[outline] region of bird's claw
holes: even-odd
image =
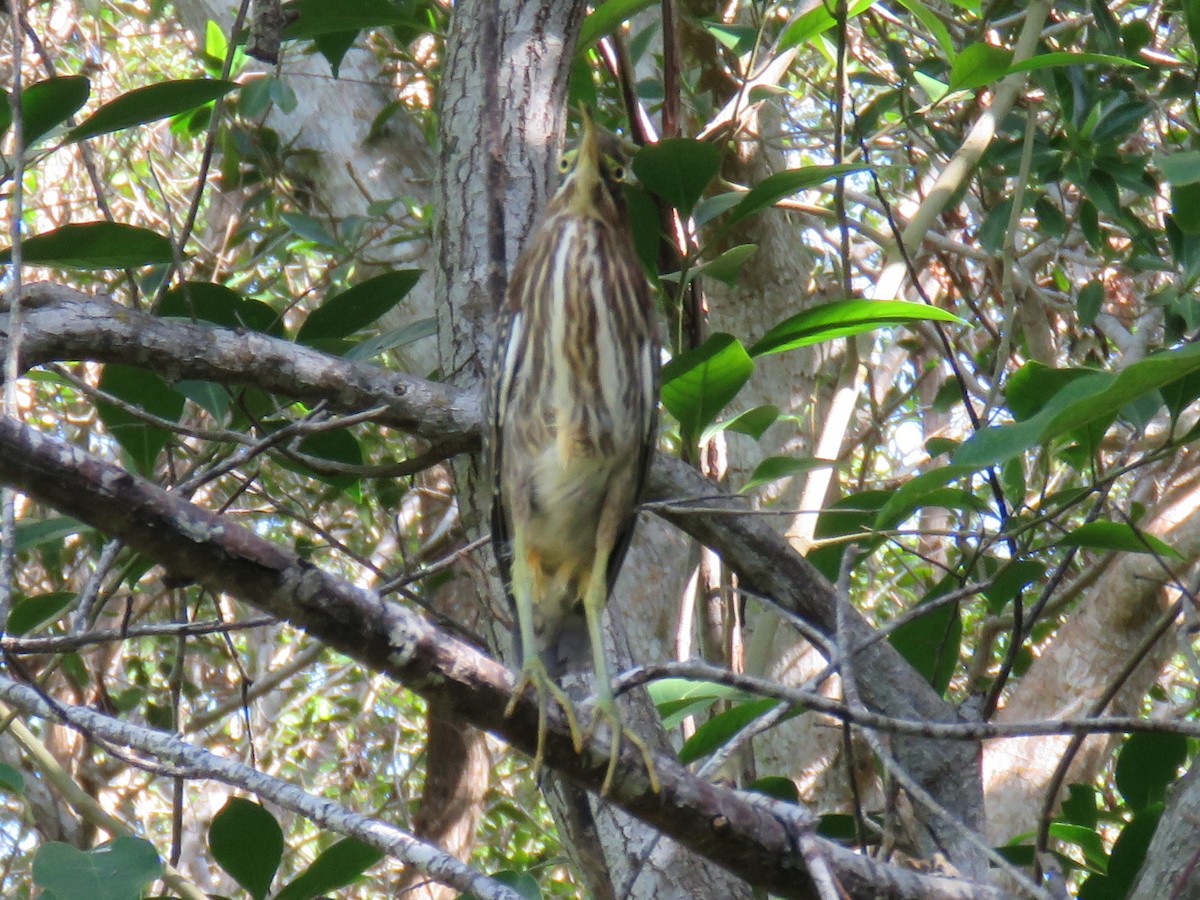
[[[606,796],[611,786],[620,755],[620,747],[622,735],[637,747],[642,756],[653,793],[657,794],[661,793],[661,785],[650,749],[640,736],[622,725],[615,700],[609,698],[598,700],[588,731],[588,737],[593,736],[600,718],[606,719],[610,727],[609,761],[600,792],[600,796]]]
[[[538,709],[537,743],[534,761],[534,772],[540,772],[544,762],[545,743],[548,730],[547,721],[547,694],[554,698],[563,710],[566,717],[574,748],[577,754],[581,753],[584,745],[584,735],[579,726],[574,707],[566,693],[551,679],[540,661],[525,664],[504,712],[505,719],[511,717],[515,711],[517,703],[527,687],[532,686],[536,693]]]

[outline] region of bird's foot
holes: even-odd
[[[556,700],[566,716],[574,748],[577,754],[582,752],[584,740],[572,702],[560,686],[551,679],[543,663],[535,658],[526,662],[504,712],[506,718],[511,717],[520,698],[528,686],[532,686],[536,692],[538,709],[537,743],[533,769],[539,774],[543,765],[547,726],[548,695]]]
[[[620,755],[620,743],[623,735],[638,748],[645,764],[652,791],[656,794],[661,793],[661,786],[650,748],[637,734],[622,725],[615,699],[611,697],[597,699],[595,710],[587,732],[590,737],[594,733],[601,718],[608,720],[610,728],[609,762],[600,792],[601,796],[606,796],[611,786]]]

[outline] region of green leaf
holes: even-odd
[[[90,80],[83,76],[63,76],[40,81],[30,85],[22,92],[21,103],[23,135],[25,146],[31,146],[40,138],[69,119],[86,101],[90,92]],[[7,107],[9,101],[6,94],[0,98]],[[5,125],[0,134],[9,126]]]
[[[782,776],[765,776],[755,780],[746,786],[746,790],[766,795],[785,802],[798,803],[800,799],[798,788],[792,779]]]
[[[22,243],[22,258],[24,263],[73,268],[88,270],[120,268],[135,268],[148,265],[169,263],[174,259],[171,243],[166,237],[145,229],[121,223],[91,222],[70,224],[25,239]],[[11,263],[11,248],[6,248],[0,252],[0,263]]]
[[[966,324],[951,312],[925,304],[900,301],[880,301],[853,299],[832,302],[815,306],[787,319],[773,327],[749,349],[750,356],[756,357],[789,350],[882,327],[924,320]]]
[[[372,324],[404,298],[421,277],[422,270],[411,269],[388,272],[369,279],[327,300],[318,308],[312,311],[299,329],[296,339],[299,343],[310,344],[315,341],[346,337]]]
[[[18,795],[23,794],[25,787],[25,781],[23,773],[7,763],[0,763],[0,789],[4,789],[13,794]]]
[[[806,42],[819,35],[835,25],[836,21],[829,6],[822,4],[802,15],[786,29],[777,42],[776,52],[780,53]],[[856,0],[848,5],[847,18],[852,19],[874,6],[874,0]]]
[[[985,43],[974,43],[964,48],[952,62],[948,87],[952,91],[967,91],[983,87],[1002,78],[1010,68],[1012,59],[1012,51]]]
[[[1068,786],[1068,798],[1064,799],[1060,807],[1062,821],[1086,827],[1090,829],[1095,829],[1099,821],[1099,815],[1097,804],[1096,789],[1090,785],[1074,783]]]
[[[283,337],[284,329],[281,315],[263,302],[245,297],[223,285],[204,282],[187,282],[167,291],[155,311],[158,316],[204,321],[228,328],[245,328],[279,337]]]
[[[25,635],[61,617],[63,613],[70,609],[77,595],[69,591],[60,591],[34,595],[22,598],[14,604],[5,629],[10,635]]]
[[[892,496],[894,492],[879,490],[868,490],[842,497],[827,506],[818,517],[814,537],[829,543],[811,549],[807,555],[810,562],[830,581],[836,581],[839,576],[842,560],[847,548],[847,542],[828,540],[843,537],[854,538],[860,549],[869,550],[878,545],[882,539],[872,534],[871,530],[878,511]]]
[[[1182,5],[1186,27],[1194,49],[1200,53],[1200,0],[1183,0]]]
[[[185,398],[169,386],[155,373],[138,368],[116,364],[109,364],[104,367],[98,386],[102,390],[133,406],[142,408],[153,416],[173,422],[179,421],[184,408]],[[172,435],[169,431],[159,426],[144,421],[126,410],[98,399],[96,408],[109,433],[131,457],[136,468],[146,474],[152,472],[157,457]]]
[[[703,275],[713,278],[727,285],[734,285],[743,266],[757,250],[757,244],[743,244],[728,249],[715,259],[703,264],[693,273],[693,277]]]
[[[602,37],[619,27],[622,23],[643,10],[655,5],[658,0],[608,0],[602,4],[597,5],[593,12],[589,13],[584,20],[577,44],[576,52],[583,50]]]
[[[889,634],[888,640],[913,667],[930,682],[939,694],[943,694],[947,688],[957,666],[963,630],[962,618],[957,605],[943,605],[900,625]],[[935,590],[923,603],[935,599],[940,592]]]
[[[729,686],[712,682],[673,678],[668,678],[652,682],[646,687],[663,720],[663,727],[668,730],[675,728],[687,717],[703,711],[719,700],[745,696],[742,691]]]
[[[1045,444],[1060,436],[1106,417],[1115,416],[1124,405],[1141,396],[1178,380],[1200,368],[1200,345],[1189,346],[1153,355],[1130,365],[1118,374],[1096,372],[1076,378],[1056,393],[1038,414],[1023,422],[986,428],[978,432],[962,445],[953,457],[956,464],[979,468],[1004,462],[1032,447]]]
[[[324,851],[299,875],[278,892],[272,900],[310,900],[351,884],[385,855],[382,851],[369,846],[354,838],[347,837],[338,841]]]
[[[1049,832],[1052,838],[1070,843],[1080,848],[1086,861],[1092,870],[1103,872],[1108,860],[1108,856],[1101,836],[1094,828],[1063,822],[1054,822],[1050,825]]]
[[[283,37],[288,40],[311,39],[319,36],[387,27],[420,27],[412,12],[386,0],[304,0],[300,0],[292,7],[299,15],[284,28]]]
[[[700,24],[716,41],[736,55],[742,55],[752,50],[759,31],[756,27],[750,25],[728,24],[718,20],[704,19]]]
[[[1104,285],[1101,281],[1093,279],[1079,290],[1077,301],[1080,323],[1087,327],[1093,325],[1102,307],[1105,297]]]
[[[1098,522],[1085,524],[1073,530],[1053,543],[1054,546],[1070,546],[1099,549],[1152,554],[1180,559],[1184,558],[1178,552],[1160,539],[1129,524],[1122,522]]]
[[[14,545],[14,551],[18,553],[53,543],[59,543],[71,535],[90,530],[87,526],[75,519],[68,517],[55,517],[55,518],[31,521],[20,521],[16,523]]]
[[[1130,66],[1146,69],[1146,65],[1138,61],[1126,57],[1096,53],[1058,51],[1036,55],[1011,65],[1003,75],[1054,67],[1094,64],[1120,66]]]
[[[1166,733],[1134,733],[1126,740],[1119,751],[1115,771],[1115,784],[1133,811],[1139,811],[1163,800],[1168,786],[1176,779],[1178,770],[1188,759],[1188,739],[1185,735]]]
[[[741,488],[740,493],[747,493],[761,486],[783,478],[805,473],[820,468],[826,468],[835,464],[829,461],[808,457],[772,456],[764,459],[757,465],[746,484]]]
[[[254,900],[262,900],[266,897],[282,857],[284,844],[282,831],[274,816],[260,805],[244,798],[231,797],[214,818],[210,826],[208,840],[210,850],[217,864],[251,895]]]
[[[1133,819],[1124,826],[1109,856],[1104,883],[1112,893],[1107,895],[1122,898],[1127,897],[1138,873],[1145,862],[1147,851],[1162,814],[1162,803],[1148,805],[1136,813]],[[1085,896],[1081,888],[1080,898]]]
[[[65,843],[53,842],[42,844],[35,855],[32,870],[34,884],[53,894],[55,900],[136,900],[142,896],[143,889],[161,873],[162,865],[154,846],[145,840],[129,837],[119,837],[86,853]]]
[[[1167,155],[1157,154],[1153,160],[1166,180],[1173,185],[1184,185],[1200,182],[1200,151],[1192,151],[1175,152]]]
[[[716,422],[706,428],[701,436],[699,443],[703,444],[714,435],[727,431],[744,434],[749,436],[756,440],[760,439],[762,435],[780,416],[780,410],[775,405],[765,405],[750,409],[733,417],[720,422]]]
[[[336,248],[340,245],[338,241],[321,222],[310,216],[304,214],[292,212],[279,213],[279,218],[293,232],[300,237],[322,247],[331,248]]]
[[[935,40],[939,48],[947,60],[953,60],[956,54],[954,42],[948,29],[941,19],[919,0],[899,0],[900,4],[916,17]]]
[[[353,347],[344,354],[345,359],[364,361],[375,357],[391,350],[406,346],[424,338],[434,335],[437,331],[436,318],[426,317],[397,328],[383,332]]]
[[[666,364],[662,371],[662,400],[665,407],[680,422],[683,441],[693,446],[702,432],[737,394],[753,372],[754,364],[740,341],[728,334],[718,333],[709,337],[703,345],[679,355]]]
[[[1200,234],[1200,183],[1191,183],[1187,184],[1172,185],[1170,189],[1172,209],[1175,223],[1181,231],[1188,235],[1195,235]]]
[[[103,105],[67,134],[67,141],[77,141],[170,117],[219,99],[239,87],[236,82],[212,79],[192,79],[164,81],[125,93]]]
[[[855,172],[866,171],[869,167],[849,164],[815,165],[781,171],[766,177],[751,188],[733,208],[727,219],[722,224],[722,228],[727,229],[737,222],[775,204],[779,200],[801,191],[813,188],[829,180]]]
[[[689,215],[705,189],[719,171],[721,154],[720,148],[711,143],[685,138],[668,138],[657,143],[647,145],[639,150],[632,160],[632,168],[642,185],[681,212],[685,217]]]
[[[684,743],[679,752],[679,761],[685,765],[710,754],[727,743],[747,725],[779,705],[780,701],[773,698],[757,698],[737,705],[720,713],[698,727],[695,733]]]

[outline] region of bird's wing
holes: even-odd
[[[491,537],[502,583],[508,598],[512,602],[511,581],[512,548],[506,502],[502,489],[503,441],[502,429],[506,416],[514,378],[523,361],[523,343],[521,336],[523,325],[523,313],[506,308],[503,312],[495,347],[488,394],[487,437],[487,457],[492,485]]]

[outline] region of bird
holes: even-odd
[[[660,783],[648,747],[636,734],[623,728],[612,690],[603,642],[602,613],[627,552],[657,439],[660,348],[653,296],[634,246],[622,184],[627,166],[619,138],[598,128],[585,108],[577,149],[564,155],[560,167],[564,177],[514,266],[502,307],[488,391],[487,455],[492,479],[492,541],[501,576],[515,610],[521,674],[505,714],[511,717],[519,698],[530,685],[536,692],[539,712],[535,771],[544,761],[547,703],[552,696],[565,711],[576,753],[582,753],[583,737],[573,705],[555,679],[590,647],[597,695],[589,735],[603,719],[610,725],[610,751],[601,796],[610,790],[624,733],[641,751],[654,792]]]

